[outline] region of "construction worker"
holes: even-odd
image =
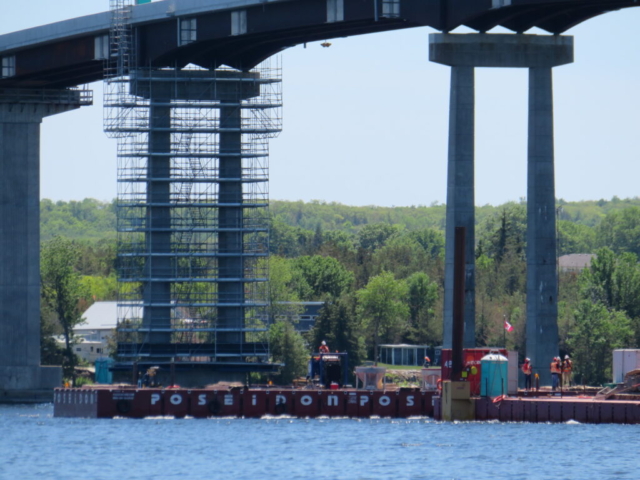
[[[524,374],[525,378],[525,389],[529,391],[532,387],[531,383],[532,377],[532,366],[529,358],[526,358],[524,363],[521,368]]]
[[[424,362],[423,367],[425,368],[429,368],[431,364],[431,361],[429,357],[427,356],[424,357]]]
[[[552,380],[552,391],[556,390],[559,384],[560,377],[561,371],[561,363],[559,357],[554,357],[551,363],[550,368]]]
[[[327,342],[323,340],[319,348],[319,353],[328,353],[330,352],[329,348],[326,343]]]
[[[571,386],[571,378],[573,365],[569,355],[565,355],[564,361],[562,365],[562,381],[563,387],[567,387],[567,388]]]

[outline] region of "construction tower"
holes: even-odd
[[[135,35],[130,23],[135,6],[125,0],[112,0],[112,24],[105,82],[105,131],[118,139],[118,186],[117,209],[119,294],[118,303],[118,369],[129,372],[156,366],[167,375],[176,373],[182,385],[201,385],[217,380],[243,380],[246,372],[274,370],[269,360],[268,331],[268,140],[281,131],[281,67],[277,56],[248,71],[221,67],[210,70],[190,65],[180,68],[152,68],[135,65]]]

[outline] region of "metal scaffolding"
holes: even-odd
[[[225,68],[210,70],[189,66],[185,68],[134,68],[130,31],[116,23],[128,21],[126,12],[115,16],[112,34],[128,46],[112,47],[112,55],[127,54],[127,61],[111,60],[113,75],[107,78],[105,88],[105,132],[118,138],[118,189],[117,210],[119,295],[118,306],[118,357],[124,361],[159,364],[173,361],[188,364],[204,364],[241,371],[264,370],[269,356],[267,329],[268,309],[268,140],[281,131],[281,68],[279,56],[268,60],[248,72]],[[127,5],[117,5],[127,11]]]

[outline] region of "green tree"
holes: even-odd
[[[75,243],[61,237],[55,237],[43,245],[41,253],[41,274],[42,296],[43,302],[56,317],[57,321],[61,327],[65,342],[65,360],[63,364],[63,369],[66,376],[75,380],[75,367],[77,363],[77,358],[72,350],[75,340],[73,331],[75,327],[83,322],[80,306],[82,300],[88,296],[86,290],[82,284],[80,275],[75,269],[78,253]]]
[[[410,232],[409,236],[420,244],[428,255],[433,258],[443,257],[445,249],[445,238],[443,232],[432,228],[425,228],[420,230]]]
[[[410,327],[407,340],[418,344],[433,345],[440,345],[442,337],[442,323],[437,321],[435,317],[435,309],[438,298],[439,290],[438,285],[429,278],[429,276],[422,272],[416,272],[407,278],[408,298],[409,307]]]
[[[499,263],[502,262],[504,257],[510,254],[524,258],[526,247],[526,205],[512,203],[504,206],[501,211],[488,218],[479,226],[477,235],[480,252],[478,254],[485,254]]]
[[[304,309],[297,303],[301,301],[297,293],[297,282],[294,276],[293,260],[277,256],[271,256],[268,261],[269,263],[269,284],[262,287],[268,288],[268,294],[271,317],[271,322],[274,323],[276,319],[295,319]]]
[[[63,365],[65,358],[65,351],[59,345],[54,337],[61,333],[60,327],[56,321],[55,316],[44,302],[41,308],[40,336],[41,358],[41,365]]]
[[[524,292],[526,283],[526,206],[521,204],[508,204],[497,214],[487,218],[478,230],[478,245],[476,255],[477,259],[483,255],[493,260],[494,271],[489,274],[496,277],[495,289],[490,294],[493,299],[497,299],[505,295],[509,296]],[[487,271],[479,271],[477,281],[481,281],[479,277]]]
[[[305,254],[309,249],[312,244],[314,233],[313,231],[304,229],[296,226],[291,226],[287,224],[278,217],[276,217],[271,220],[270,234],[271,239],[270,244],[271,253],[290,258]]]
[[[631,207],[618,211],[613,211],[604,218],[598,227],[596,236],[598,245],[612,249],[615,253],[628,252],[633,253],[637,256],[640,256],[640,243],[637,238],[640,238],[640,207]]]
[[[82,276],[80,281],[83,288],[89,297],[94,301],[110,301],[117,300],[118,285],[115,273],[108,276]]]
[[[569,221],[563,220],[559,220],[557,226],[558,242],[558,255],[574,254],[579,253],[590,253],[595,250],[596,240],[596,234],[594,228]]]
[[[270,346],[271,354],[275,362],[281,362],[283,365],[280,370],[279,379],[280,384],[285,385],[291,384],[295,378],[305,376],[308,370],[309,352],[308,348],[302,336],[296,331],[294,326],[291,322],[284,320],[279,320],[271,325],[269,332]]]
[[[640,266],[635,255],[631,253],[624,253],[617,256],[610,248],[604,248],[597,251],[597,255],[593,260],[589,269],[584,270],[580,278],[581,291],[584,298],[589,299],[595,302],[600,302],[610,309],[620,310],[625,312],[632,318],[640,316]]]
[[[398,235],[389,240],[387,244],[375,251],[371,260],[373,274],[385,271],[391,272],[398,278],[405,278],[417,271],[423,271],[427,270],[431,258],[420,244],[419,242],[407,235]]]
[[[611,355],[613,349],[622,348],[628,348],[632,343],[633,334],[629,318],[622,312],[608,310],[604,304],[584,300],[579,305],[575,315],[575,323],[567,343],[572,355],[576,377],[587,385],[600,385],[608,381],[611,377]]]
[[[382,246],[392,237],[398,234],[402,228],[400,225],[392,225],[384,223],[375,223],[377,224],[366,225],[361,229],[358,235],[358,242],[360,247],[364,249],[373,251]]]
[[[357,292],[358,305],[357,313],[363,327],[367,331],[373,342],[373,357],[376,364],[378,359],[378,346],[381,340],[394,341],[404,329],[409,315],[409,310],[406,300],[408,292],[406,283],[395,279],[391,272],[384,272],[372,278],[366,286]]]
[[[339,261],[334,258],[316,255],[312,256],[305,256],[297,258],[294,262],[294,268],[298,271],[303,282],[300,282],[300,286],[307,286],[311,289],[308,291],[298,291],[300,297],[306,300],[316,300],[337,298],[350,290],[354,282],[354,276]]]
[[[347,352],[349,356],[349,365],[360,365],[366,357],[366,345],[360,329],[356,314],[356,303],[353,295],[346,295],[333,302],[328,302],[322,309],[309,336],[313,346],[319,346],[324,339],[332,351]]]

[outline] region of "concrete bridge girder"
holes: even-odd
[[[536,26],[554,34],[561,33],[583,21],[611,10],[638,6],[633,0],[606,0],[566,2],[562,5],[550,0],[519,0],[484,2],[465,2],[410,0],[363,1],[309,0],[230,0],[226,2],[213,2],[209,0],[182,0],[178,2],[154,2],[133,7],[130,20],[138,45],[136,54],[140,65],[159,67],[183,66],[192,63],[208,68],[223,64],[242,69],[247,69],[274,54],[295,45],[328,39],[425,26],[447,32],[464,25],[482,32],[501,26],[520,33]],[[109,55],[103,52],[104,37],[108,36],[111,18],[109,11],[0,36],[0,60],[11,60],[14,72],[9,74],[0,73],[0,87],[62,87],[88,83],[102,79],[104,74],[103,63]],[[181,36],[181,22],[195,20],[193,35]]]

